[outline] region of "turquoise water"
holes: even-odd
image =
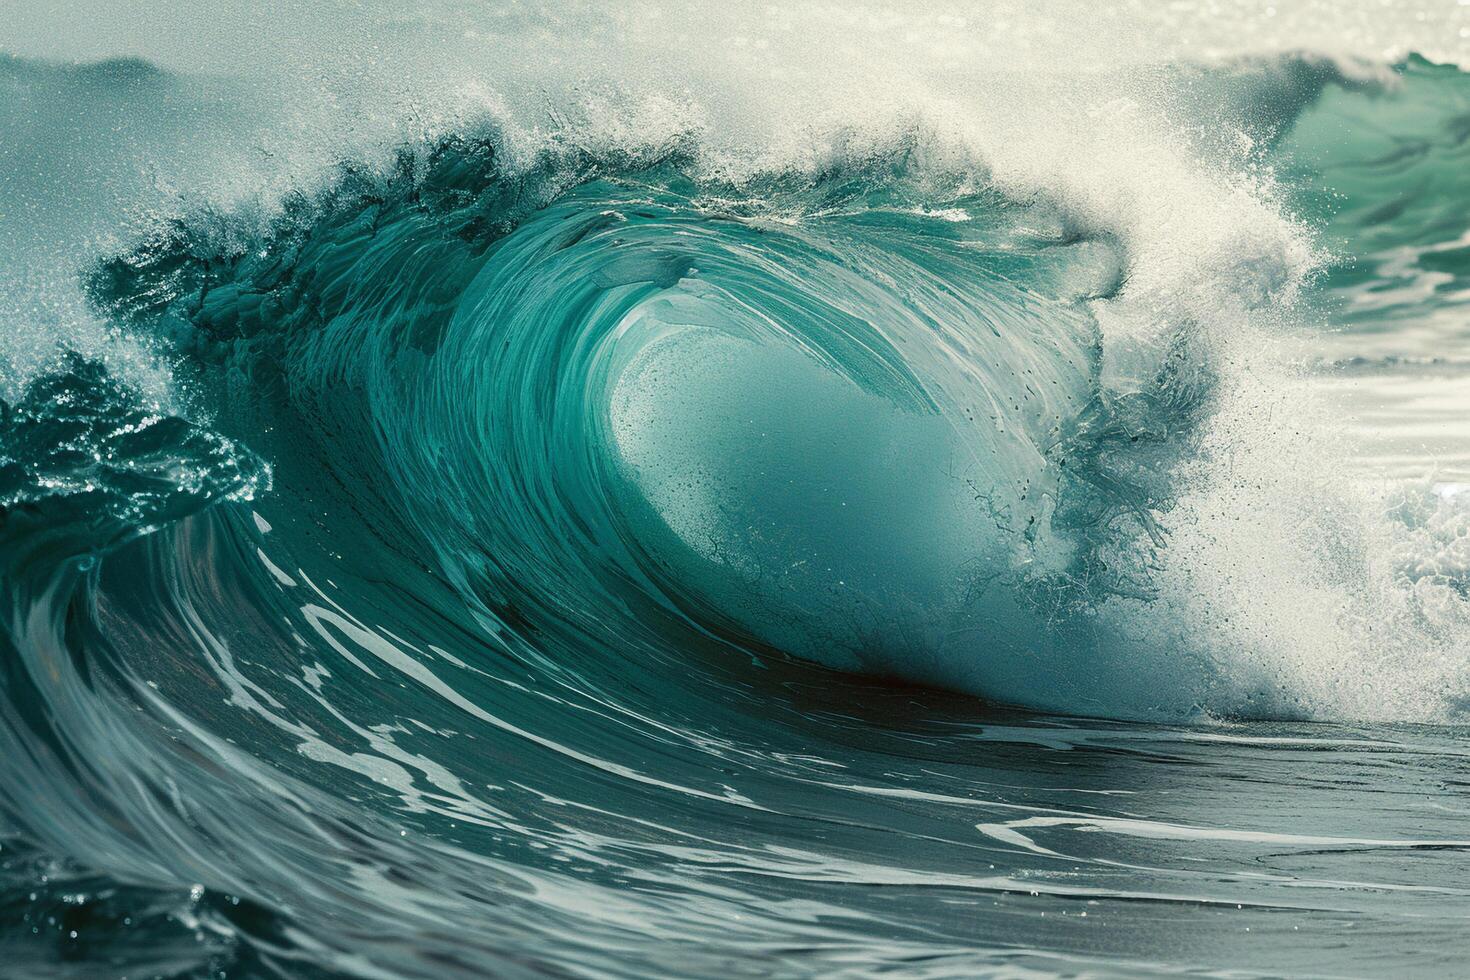
[[[1470,674],[1470,95],[1466,9],[1154,10],[1064,24],[1022,7],[694,12],[571,5],[543,12],[434,5],[411,11],[92,11],[85,27],[24,9],[0,73],[0,521],[0,953],[16,977],[1455,975],[1466,955]]]

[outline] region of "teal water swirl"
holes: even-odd
[[[2,840],[17,906],[58,935],[55,954],[145,975],[710,975],[956,973],[1125,958],[1091,926],[1146,903],[1168,930],[1233,911],[1288,950],[1295,921],[1353,920],[1396,929],[1402,902],[1435,928],[1459,928],[1459,869],[1446,861],[1407,888],[1373,860],[1456,856],[1466,847],[1450,821],[1337,826],[1294,752],[1326,757],[1348,786],[1390,752],[1418,778],[1449,780],[1460,759],[1452,729],[1356,731],[1297,724],[1325,713],[1254,652],[1250,604],[1186,607],[1177,594],[1200,592],[1224,523],[1198,473],[1253,368],[1192,305],[1169,306],[1120,345],[1111,324],[1143,261],[1130,238],[1048,192],[1023,193],[980,165],[936,165],[915,133],[817,168],[723,175],[690,143],[622,152],[556,145],[526,159],[491,125],[402,147],[390,164],[347,163],[274,209],[192,210],[85,269],[87,302],[108,327],[161,353],[181,394],[177,404],[151,397],[101,360],[73,351],[0,402],[0,577],[8,597],[0,639],[0,796],[24,838]],[[1313,59],[1285,58],[1239,80],[1194,80],[1250,126],[1290,188],[1290,204],[1339,252],[1356,241],[1415,253],[1391,275],[1327,255],[1311,303],[1359,295],[1355,317],[1411,315],[1415,286],[1455,303],[1470,276],[1444,196],[1463,196],[1465,75],[1415,60],[1397,67],[1399,82],[1429,119],[1392,133],[1395,87],[1355,81]],[[1401,618],[1448,650],[1464,635],[1464,513],[1440,489],[1401,495],[1390,517],[1412,544],[1391,581],[1420,602]],[[1247,764],[1267,816],[1318,807],[1327,831],[1215,824],[1217,751]],[[1300,283],[1264,249],[1243,257],[1229,312],[1271,319]],[[1322,591],[1391,560],[1353,539],[1301,576]],[[1327,134],[1346,115],[1381,135],[1334,158]],[[1253,936],[1210,934],[1239,961],[1269,968]],[[1444,683],[1425,716],[1457,723],[1464,697]]]

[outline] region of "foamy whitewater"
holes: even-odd
[[[12,4],[0,40],[0,575],[0,974],[55,977],[1455,975],[1466,958],[1470,641],[1470,4],[1134,4],[456,5],[407,5]]]

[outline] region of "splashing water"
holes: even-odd
[[[568,4],[541,11],[434,3],[415,8],[90,11],[21,10],[0,69],[0,572],[5,584],[0,742],[0,948],[26,974],[64,976],[876,975],[1454,972],[1464,917],[1463,727],[1470,700],[1469,176],[1470,8],[1171,7],[1049,13],[1003,4],[933,13],[874,5],[710,12]]]

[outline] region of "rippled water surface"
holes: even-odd
[[[172,3],[59,11],[24,2],[0,47],[0,903],[0,974],[31,977],[868,976],[1455,976],[1464,969],[1470,885],[1470,7],[1423,4],[1140,5],[1119,11],[1015,5],[673,8],[430,4],[204,10]]]

